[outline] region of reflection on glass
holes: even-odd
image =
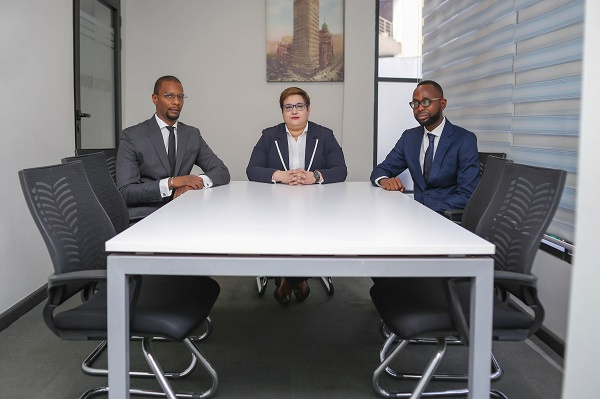
[[[423,0],[379,0],[379,77],[404,78],[422,78],[422,16]]]
[[[82,0],[80,4],[80,73],[81,107],[82,112],[88,113],[92,116],[81,120],[81,148],[108,148],[115,147],[115,100],[114,51],[114,23],[110,8],[105,5],[98,0]]]

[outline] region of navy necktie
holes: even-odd
[[[175,140],[174,127],[172,126],[165,127],[169,130],[168,149],[168,157],[170,168],[170,177],[175,176],[176,154],[176,147]]]
[[[433,160],[434,147],[434,143],[435,135],[431,133],[427,133],[428,138],[429,140],[429,144],[427,149],[425,153],[425,156],[423,168],[423,175],[426,182],[428,181],[430,173]]]

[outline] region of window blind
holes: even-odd
[[[582,64],[584,0],[520,0],[508,1],[486,0],[432,0],[424,2],[423,19],[423,78],[436,80],[442,85],[448,104],[445,113],[449,120],[476,133],[480,152],[504,152],[516,162],[539,166],[562,169],[568,172],[567,182],[556,214],[548,232],[573,242],[574,231],[578,138]]]

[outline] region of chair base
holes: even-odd
[[[414,399],[422,397],[448,397],[467,396],[469,392],[468,388],[442,391],[434,391],[424,392],[425,388],[431,380],[458,381],[468,380],[468,375],[448,374],[434,374],[441,361],[447,348],[446,338],[430,339],[408,340],[400,340],[395,334],[390,333],[384,344],[380,353],[380,359],[381,363],[373,374],[372,382],[375,392],[380,396],[386,398],[409,398]],[[428,343],[437,343],[437,350],[422,375],[414,373],[404,373],[400,374],[391,369],[389,365],[409,343],[413,342]],[[413,392],[403,392],[391,391],[384,388],[379,384],[379,379],[384,373],[399,379],[414,380],[418,380],[417,386]],[[492,353],[492,367],[497,366],[499,373],[492,373],[491,377],[492,381],[497,380],[502,374],[502,370]],[[508,399],[506,395],[499,391],[491,389],[490,394],[491,398]],[[460,341],[456,340],[451,343],[460,343]]]
[[[130,396],[161,397],[165,397],[170,399],[183,398],[197,399],[200,398],[207,398],[213,396],[218,387],[218,376],[215,370],[191,339],[187,338],[182,341],[193,355],[196,364],[199,362],[208,373],[211,378],[212,387],[202,392],[175,392],[168,381],[166,375],[162,370],[152,351],[152,345],[153,338],[142,338],[142,347],[145,358],[152,371],[152,376],[155,376],[164,392],[138,389],[129,389]],[[92,398],[98,395],[110,392],[108,387],[97,387],[84,392],[79,399],[85,399]]]
[[[108,376],[108,370],[100,368],[93,367],[94,362],[96,361],[105,350],[107,346],[107,341],[104,340],[91,352],[89,356],[85,358],[81,365],[82,370],[85,374],[95,376]],[[197,365],[197,358],[193,356],[190,363],[183,371],[167,372],[164,373],[167,378],[176,379],[183,378],[192,373],[195,369]],[[202,334],[198,336],[192,336],[188,338],[194,342],[200,342],[206,339],[211,335],[213,328],[212,320],[208,316],[205,321],[206,325],[206,331]],[[147,371],[135,370],[129,372],[130,377],[143,378],[153,378],[155,377],[154,373]],[[142,341],[143,337],[133,337],[130,340],[137,341]],[[154,341],[167,341],[165,338],[155,337]]]
[[[493,382],[499,380],[503,374],[504,370],[495,357],[493,353],[491,353],[491,369],[490,380]],[[422,378],[421,374],[409,372],[398,372],[390,368],[386,368],[386,374],[398,379],[415,380]],[[468,374],[434,374],[431,380],[444,381],[468,381]],[[436,344],[438,340],[431,338],[418,338],[409,340],[409,343],[414,344]],[[380,322],[379,329],[382,336],[387,339],[391,333],[383,321],[382,319]],[[392,345],[392,342],[386,342],[380,352],[380,361],[381,363],[390,349],[385,345]],[[446,344],[449,345],[464,345],[459,339],[453,338],[446,338]]]

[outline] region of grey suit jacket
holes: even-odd
[[[121,135],[116,164],[116,172],[117,186],[127,204],[129,211],[130,220],[141,219],[168,202],[160,196],[159,180],[169,177],[170,173],[168,158],[161,131],[153,115],[149,120],[123,130]],[[214,153],[203,139],[198,129],[178,122],[177,137],[177,152],[175,172],[176,176],[189,175],[194,165],[198,165],[212,181],[214,186],[226,184],[230,182],[230,175],[226,166]]]

